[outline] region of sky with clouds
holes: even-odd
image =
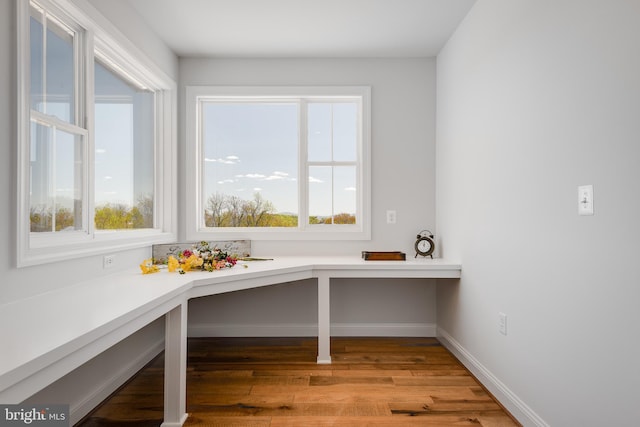
[[[236,196],[249,201],[257,191],[264,199],[273,203],[277,212],[298,213],[298,154],[298,105],[294,103],[262,104],[222,104],[213,102],[204,104],[203,111],[204,168],[203,195],[205,200],[211,195],[217,193]],[[355,161],[355,104],[347,104],[334,108],[329,103],[309,107],[309,160],[330,161],[332,150],[334,160]],[[355,213],[355,166],[332,167],[326,166],[310,166],[309,173],[310,215],[329,216],[333,205],[333,213]]]

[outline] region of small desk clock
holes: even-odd
[[[418,254],[424,257],[429,256],[433,258],[432,254],[435,248],[435,244],[433,240],[434,236],[430,230],[423,230],[416,236],[415,248],[416,254],[414,258],[417,258]]]

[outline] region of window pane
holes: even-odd
[[[32,9],[32,16],[30,20],[31,78],[31,108],[40,112],[54,116],[69,123],[75,124],[75,81],[76,77],[74,63],[74,34],[46,17],[43,13]]]
[[[330,161],[355,161],[357,157],[357,140],[358,112],[356,103],[309,103],[308,108],[308,159],[313,162]]]
[[[332,166],[309,166],[309,224],[331,224],[333,212],[332,201],[332,190],[333,186],[332,179]]]
[[[309,189],[309,224],[356,224],[356,166],[309,166]]]
[[[30,20],[30,83],[31,105],[31,109],[44,112],[44,93],[43,68],[44,64],[43,47],[44,40],[43,35],[43,26],[41,21],[32,16]]]
[[[311,161],[332,161],[332,111],[331,104],[325,103],[310,103],[308,106],[308,159]]]
[[[333,161],[355,161],[357,157],[356,146],[357,148],[357,137],[358,115],[357,104],[353,103],[338,103],[333,105]]]
[[[356,168],[355,166],[336,166],[334,169],[333,193],[334,201],[334,223],[339,224],[355,224],[356,222]]]
[[[32,122],[31,129],[30,220],[32,232],[51,232],[86,229],[83,225],[82,204],[82,172],[83,144],[81,136],[71,134],[61,130]]]
[[[95,225],[97,229],[129,229],[154,228],[154,176],[155,98],[153,93],[132,86],[119,76],[100,63],[95,62]]]
[[[293,103],[226,103],[204,102],[202,106],[202,147],[203,151],[202,168],[202,203],[204,207],[205,227],[297,227],[298,203],[297,177],[298,173],[298,105]]]

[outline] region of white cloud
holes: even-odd
[[[220,184],[231,183],[235,182],[234,180],[230,179],[227,179],[219,181],[216,183]]]
[[[107,150],[106,149],[98,148],[95,150],[96,154],[103,154],[107,152]]]
[[[344,191],[356,191],[356,188],[354,187],[346,187],[345,186]]]
[[[283,180],[290,181],[294,181],[295,183],[296,179],[295,178],[291,178],[289,177],[289,173],[280,171],[274,171],[271,175],[265,178],[264,180],[268,181]]]
[[[295,181],[295,178],[288,178],[289,174],[285,172],[275,171],[271,175],[267,176],[263,174],[258,173],[238,174],[234,177],[238,179],[245,178],[267,181],[286,180],[291,181]]]
[[[103,179],[104,181],[108,181],[114,179],[110,176],[104,176]]]
[[[205,157],[204,160],[206,162],[216,162],[224,164],[236,164],[240,161],[239,160],[236,156],[229,156],[223,159],[221,158],[218,159]]]
[[[254,190],[252,191],[258,192],[262,191],[262,188],[258,187],[256,187],[252,189]]]
[[[311,175],[309,178],[309,182],[312,183],[322,183],[325,182],[321,180],[313,177]]]

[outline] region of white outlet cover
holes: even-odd
[[[386,214],[387,218],[387,224],[395,224],[397,219],[396,212],[395,210],[387,210]]]
[[[115,256],[113,255],[105,255],[103,258],[103,268],[105,269],[113,267],[115,260]]]

